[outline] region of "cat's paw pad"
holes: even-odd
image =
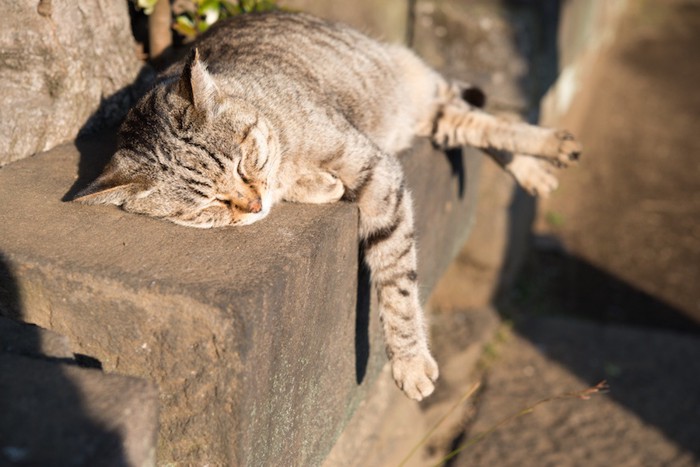
[[[546,197],[558,187],[558,181],[555,175],[551,172],[552,168],[550,164],[544,161],[535,158],[524,156],[516,156],[513,161],[506,166],[506,170],[512,174],[521,187],[534,196]]]
[[[578,142],[572,134],[565,130],[561,130],[554,133],[558,141],[558,152],[557,161],[564,166],[567,166],[579,160],[582,150],[582,146],[580,142]]]
[[[428,351],[409,357],[395,357],[392,361],[392,371],[393,377],[398,387],[410,398],[419,401],[428,396],[434,391],[434,384],[438,377],[439,373],[437,364]]]

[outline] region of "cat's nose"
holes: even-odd
[[[255,198],[249,202],[248,207],[249,212],[254,213],[259,213],[262,209],[262,203],[260,198]]]

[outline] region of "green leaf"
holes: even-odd
[[[238,1],[232,0],[222,0],[221,4],[225,9],[227,14],[224,16],[234,16],[240,14],[242,11],[239,5]]]
[[[200,21],[197,26],[198,32],[199,33],[207,32],[205,31],[211,26],[204,21]]]
[[[153,11],[156,4],[158,0],[136,0],[136,4],[137,8],[142,9],[146,15],[150,15]]]
[[[174,29],[181,34],[189,38],[193,38],[197,36],[197,31],[191,18],[184,14],[177,17],[175,21]]]
[[[221,8],[221,4],[220,0],[202,0],[204,1],[198,2],[198,6],[197,11],[200,16],[203,16],[207,14],[207,12],[215,10],[217,11]]]

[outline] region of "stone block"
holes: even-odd
[[[367,285],[367,276],[358,265],[357,207],[348,203],[319,206],[285,204],[275,208],[267,219],[246,227],[198,230],[124,212],[114,207],[89,207],[60,201],[68,193],[94,176],[114,148],[110,136],[91,141],[82,140],[0,169],[0,246],[11,285],[9,294],[16,297],[15,317],[64,334],[74,343],[74,351],[98,359],[105,371],[144,377],[159,385],[161,411],[158,462],[225,465],[317,465],[324,459],[386,362],[377,317]],[[416,203],[421,286],[426,296],[464,241],[471,225],[480,156],[474,152],[454,153],[447,157],[423,142],[402,158]],[[397,388],[395,397],[404,397]]]
[[[7,353],[27,356],[69,360],[73,360],[74,356],[71,350],[69,340],[64,336],[54,332],[44,329],[32,324],[22,323],[6,318],[0,317],[0,353]]]
[[[2,416],[0,423],[0,465],[122,466],[154,466],[158,402],[157,392],[154,386],[140,379],[118,375],[105,374],[98,370],[81,368],[74,365],[39,360],[0,353],[0,412]]]

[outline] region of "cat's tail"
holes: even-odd
[[[460,81],[453,81],[453,83],[458,89],[460,97],[466,102],[472,106],[481,109],[485,107],[487,99],[486,94],[482,90],[482,89],[469,83]]]

